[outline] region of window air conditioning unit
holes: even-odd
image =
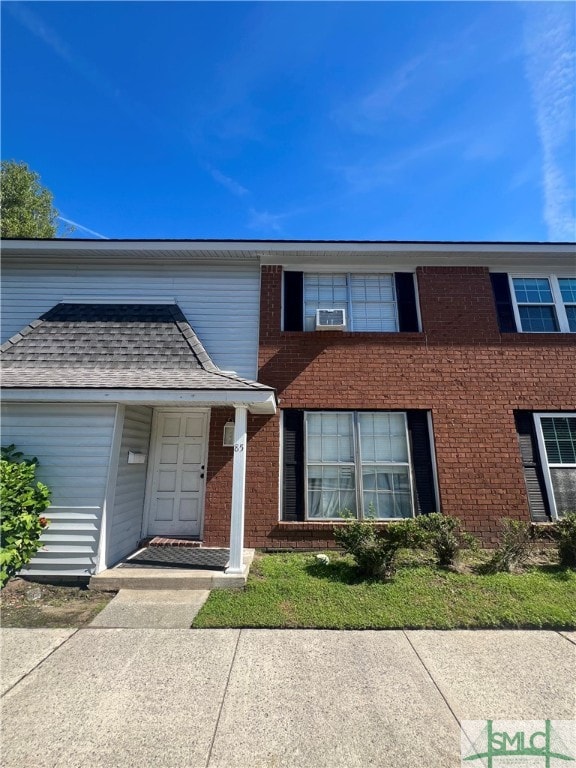
[[[346,313],[345,309],[316,309],[316,330],[346,330]]]

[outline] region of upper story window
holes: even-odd
[[[511,277],[512,296],[517,328],[523,332],[576,332],[576,277],[558,277],[554,275],[542,277]]]
[[[316,329],[316,310],[321,309],[344,309],[347,320],[347,331],[398,331],[398,318],[395,287],[393,275],[389,274],[320,274],[304,273],[304,330],[311,331]]]
[[[416,296],[415,277],[413,273],[321,273],[284,271],[284,331],[316,331],[319,327],[319,317],[325,318],[328,325],[335,324],[338,328],[354,332],[419,332],[419,322]],[[317,310],[327,310],[323,314]]]

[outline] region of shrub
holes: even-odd
[[[35,473],[38,462],[36,458],[25,458],[21,452],[16,451],[15,446],[11,445],[1,449],[0,464],[0,502],[2,510],[2,519],[0,525],[0,587],[5,586],[9,579],[23,568],[41,547],[40,535],[49,522],[42,514],[49,505],[50,491],[45,485],[35,480]]]
[[[355,559],[358,568],[362,574],[370,578],[375,578],[383,580],[391,580],[396,570],[397,555],[400,549],[417,545],[419,540],[418,531],[412,519],[379,525],[372,519],[359,520],[351,519],[350,514],[345,512],[342,516],[348,518],[346,525],[334,528],[334,536],[336,543]]]
[[[454,566],[460,550],[464,546],[471,548],[476,546],[476,538],[461,530],[461,522],[457,518],[437,513],[432,513],[425,515],[421,515],[414,520],[422,533],[424,545],[433,550],[438,565],[444,568]]]
[[[503,518],[501,522],[501,533],[498,547],[489,561],[485,565],[483,569],[487,573],[509,572],[523,565],[529,557],[533,543],[533,535],[530,523],[522,521]]]
[[[576,512],[564,514],[563,518],[557,521],[554,526],[557,542],[560,565],[569,568],[576,568]]]

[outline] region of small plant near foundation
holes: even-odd
[[[462,548],[475,549],[477,545],[476,538],[462,530],[461,523],[458,518],[437,513],[432,513],[419,516],[415,521],[423,536],[424,545],[433,551],[437,565],[443,568],[455,567],[458,556]]]
[[[410,519],[379,525],[372,519],[358,520],[352,517],[348,511],[344,511],[341,516],[347,519],[346,525],[334,528],[334,537],[336,542],[347,553],[352,555],[360,572],[367,577],[387,581],[392,579],[396,571],[398,553],[400,549],[416,547],[422,543],[422,537],[414,520]]]
[[[2,520],[0,524],[0,587],[4,587],[6,583],[26,565],[41,547],[40,536],[50,521],[42,514],[50,504],[50,491],[45,485],[35,480],[35,473],[38,462],[37,458],[27,458],[12,445],[1,448],[0,467],[0,503],[2,511]]]
[[[556,522],[554,526],[555,535],[557,542],[559,560],[561,567],[576,569],[576,512],[572,512],[564,515],[564,517]]]
[[[533,547],[534,539],[530,523],[504,518],[501,522],[501,533],[498,547],[488,562],[483,566],[482,571],[486,573],[511,572],[518,569],[526,563],[530,556]]]

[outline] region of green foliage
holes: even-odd
[[[556,538],[558,543],[558,554],[561,567],[576,569],[576,512],[572,512],[564,515],[562,519],[558,520],[554,525]]]
[[[0,587],[4,586],[10,578],[21,570],[41,547],[40,535],[49,522],[42,514],[50,504],[50,491],[45,485],[35,480],[37,459],[25,458],[22,453],[16,450],[13,444],[1,450],[0,465],[0,501],[2,512],[2,519],[0,525]]]
[[[462,531],[460,519],[435,512],[425,515],[421,515],[414,520],[422,534],[424,545],[433,551],[438,565],[444,568],[454,566],[460,551],[462,547],[475,548],[477,543],[475,537]]]
[[[367,577],[383,580],[389,580],[393,577],[396,570],[397,556],[401,548],[417,546],[420,542],[419,532],[414,520],[408,519],[379,526],[373,519],[361,520],[351,519],[348,512],[342,516],[349,518],[345,526],[334,527],[334,537],[337,544],[353,557],[360,572]]]
[[[214,590],[194,621],[194,627],[247,627],[339,629],[390,629],[519,628],[576,629],[576,571],[558,569],[550,565],[535,567],[523,573],[483,575],[443,570],[424,565],[403,567],[401,559],[394,581],[385,583],[360,578],[351,557],[330,553],[330,565],[320,566],[307,554],[284,554],[257,555],[252,565],[245,590]]]
[[[41,185],[39,175],[30,169],[26,163],[11,160],[0,162],[0,192],[1,236],[5,238],[51,238],[56,237],[58,212],[53,205],[53,195],[49,190]]]
[[[504,518],[500,521],[501,529],[500,539],[498,547],[489,561],[483,566],[482,571],[487,573],[510,572],[522,566],[529,557],[533,544],[533,536],[530,523],[523,521]]]

